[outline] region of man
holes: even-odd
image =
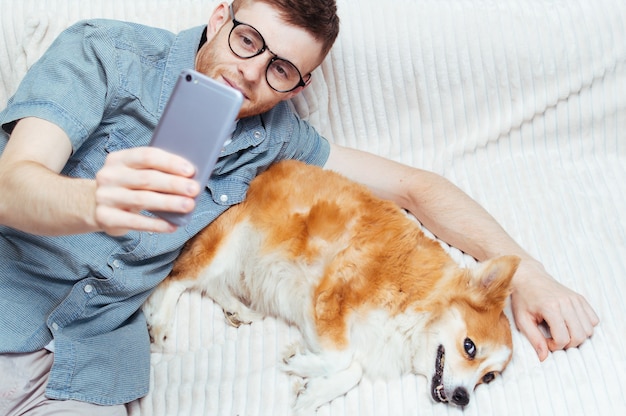
[[[517,326],[528,337],[542,360],[553,350],[578,346],[591,335],[598,319],[586,301],[548,276],[542,266],[513,241],[485,211],[443,177],[358,151],[331,145],[292,113],[285,103],[309,84],[312,70],[320,64],[337,36],[338,22],[334,0],[236,0],[231,7],[224,2],[215,8],[205,31],[198,27],[176,34],[137,25],[107,21],[90,21],[75,25],[62,34],[28,74],[0,117],[3,150],[0,160],[0,354],[0,372],[11,375],[0,388],[0,408],[11,414],[59,411],[68,414],[125,414],[123,404],[148,392],[149,348],[145,321],[139,309],[151,290],[166,276],[183,243],[232,205],[243,200],[249,181],[274,161],[291,157],[332,169],[369,186],[379,195],[407,208],[438,237],[481,260],[501,254],[518,254],[523,260],[514,279],[512,305]],[[194,167],[180,157],[146,146],[179,72],[190,66],[242,92],[245,98],[231,142],[226,146],[211,178],[205,184],[191,180]],[[145,211],[191,212],[196,194],[200,196],[190,225],[179,229]],[[546,340],[538,328],[545,319],[553,336]]]

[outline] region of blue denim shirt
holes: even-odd
[[[239,121],[231,143],[226,146],[213,173],[200,197],[192,222],[171,234],[131,232],[121,238],[98,233],[51,237],[35,236],[0,225],[0,352],[28,352],[43,348],[54,339],[55,355],[46,394],[53,399],[73,399],[107,405],[129,402],[146,394],[149,387],[149,337],[140,307],[151,291],[168,273],[183,244],[230,206],[243,201],[250,181],[273,162],[281,159],[292,158],[323,166],[328,156],[330,144],[293,113],[284,102],[265,114]],[[32,67],[0,116],[0,152],[4,149],[15,121],[27,116],[35,116],[56,123],[70,136],[74,152],[61,174],[72,177],[93,178],[109,152],[130,147],[147,145],[180,71],[193,66],[203,27],[193,28],[176,35],[166,31],[134,24],[102,20],[79,22],[63,32],[39,61]]]

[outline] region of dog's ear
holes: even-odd
[[[520,262],[520,258],[516,256],[502,256],[480,263],[472,272],[472,277],[470,283],[470,287],[471,295],[476,303],[484,305],[496,305],[503,308],[507,298],[510,293],[511,280]]]

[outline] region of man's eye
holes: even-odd
[[[243,48],[251,52],[255,52],[257,51],[257,47],[256,43],[252,38],[248,37],[242,35],[240,38],[240,43]]]
[[[283,80],[291,80],[298,79],[297,70],[292,64],[288,62],[281,59],[277,59],[272,62],[271,67],[272,75]]]
[[[244,24],[235,27],[228,42],[232,42],[230,46],[235,48],[235,53],[242,54],[245,56],[253,56],[258,53],[263,47],[264,43],[262,38],[255,29]]]
[[[242,45],[243,44],[248,46],[253,44],[252,40],[250,38],[243,36],[241,38]]]

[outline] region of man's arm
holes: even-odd
[[[65,132],[53,123],[36,118],[25,118],[18,122],[0,158],[0,223],[30,233],[42,235],[62,235],[98,231],[104,231],[113,235],[122,235],[130,229],[159,232],[169,232],[174,230],[173,226],[165,221],[139,214],[141,209],[186,212],[194,207],[193,198],[200,190],[198,183],[188,178],[193,175],[193,166],[183,159],[158,149],[143,147],[111,153],[95,179],[70,178],[59,174],[65,165],[72,152],[71,142]]]
[[[541,360],[545,359],[550,351],[577,346],[592,335],[594,327],[599,321],[594,311],[583,297],[560,284],[549,275],[540,263],[523,250],[482,207],[457,187],[441,176],[434,173],[414,168],[361,151],[332,145],[329,159],[325,166],[369,187],[380,197],[394,201],[417,217],[424,226],[445,242],[465,252],[481,261],[503,254],[514,254],[523,259],[513,280],[512,307],[517,327],[529,339]],[[544,321],[548,324],[553,338],[546,340],[539,327]]]

